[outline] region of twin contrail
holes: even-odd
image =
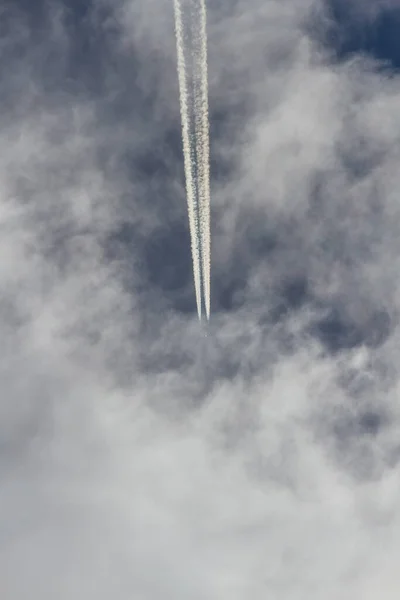
[[[175,22],[180,103],[185,176],[193,265],[194,281],[198,316],[201,320],[203,298],[207,320],[210,316],[210,178],[209,154],[208,77],[207,53],[206,10],[205,0],[174,0]]]

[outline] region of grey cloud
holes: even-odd
[[[0,417],[0,579],[5,600],[32,598],[199,598],[375,598],[383,589],[388,600],[398,594],[397,559],[399,547],[398,412],[397,167],[399,83],[395,72],[389,78],[372,59],[335,60],[310,27],[322,2],[210,2],[210,94],[213,165],[213,318],[206,336],[196,321],[184,197],[172,8],[168,2],[145,2],[105,2],[69,8],[53,2],[46,16],[27,14],[27,5],[16,3],[3,43],[1,92],[0,223],[0,330],[2,346]],[[42,23],[40,39],[35,37],[33,21]]]

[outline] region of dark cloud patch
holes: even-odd
[[[154,285],[167,294],[182,291],[188,286],[192,287],[192,263],[190,255],[187,251],[187,247],[191,245],[187,230],[186,223],[183,222],[179,224],[172,225],[166,229],[155,230],[153,235],[145,241],[144,250],[145,265],[150,285]]]
[[[327,435],[331,444],[331,449],[342,468],[349,472],[357,479],[366,480],[372,478],[379,477],[383,470],[392,463],[393,453],[396,449],[396,445],[386,443],[385,439],[390,425],[389,417],[383,408],[377,409],[349,402],[348,405],[335,410],[332,420],[327,421]]]
[[[282,293],[284,300],[284,305],[290,310],[298,308],[304,304],[307,300],[308,296],[308,285],[307,281],[305,277],[298,276],[289,281],[285,283]]]
[[[328,314],[317,321],[312,327],[312,334],[316,336],[326,348],[330,352],[334,353],[353,348],[360,345],[365,345],[372,348],[378,347],[387,340],[392,330],[390,317],[386,312],[377,310],[372,310],[365,320],[353,320],[337,309],[332,309]]]
[[[106,93],[106,73],[112,56],[111,41],[113,34],[112,28],[106,25],[109,17],[105,11],[94,10],[93,3],[66,3],[41,0],[33,3],[21,0],[14,2],[6,2],[2,14],[2,36],[6,41],[1,50],[0,62],[8,67],[7,85],[2,84],[2,100],[11,110],[27,103],[40,102],[36,95],[43,99],[45,93],[47,102],[51,101],[50,93],[55,101],[63,101],[64,97],[70,95],[91,97]],[[28,77],[37,84],[30,89],[22,89]],[[3,78],[5,74],[2,68]]]
[[[345,320],[337,311],[333,310],[329,315],[321,319],[313,328],[313,332],[316,336],[330,352],[336,352],[351,348],[361,343],[363,338],[362,333],[359,329],[350,322]]]

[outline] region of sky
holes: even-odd
[[[396,0],[208,0],[212,256],[211,321],[207,327],[197,321],[185,194],[172,0],[3,0],[0,8],[0,284],[0,594],[3,600],[188,600],[348,600],[397,599],[399,586],[400,518],[400,340],[399,319],[400,217],[398,194],[400,183],[400,2]]]

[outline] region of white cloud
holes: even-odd
[[[0,586],[4,600],[53,599],[234,599],[274,597],[281,600],[394,597],[399,584],[397,561],[400,543],[398,413],[398,213],[397,209],[399,89],[398,75],[388,78],[365,60],[338,65],[305,33],[311,2],[261,2],[253,0],[210,10],[211,104],[214,109],[214,290],[222,293],[222,281],[241,279],[234,310],[215,312],[208,338],[203,337],[193,316],[173,309],[145,275],[145,246],[166,222],[172,226],[185,214],[181,166],[164,137],[179,117],[173,41],[168,3],[121,3],[108,21],[104,91],[97,93],[68,94],[59,81],[52,87],[37,65],[45,65],[47,37],[32,57],[9,54],[11,72],[3,74],[2,87],[14,100],[2,112],[0,134],[0,334],[3,348],[0,372]],[[330,349],[314,332],[324,314],[336,311],[347,327],[359,328],[358,345]],[[304,305],[285,312],[280,306],[284,283],[298,277],[308,280]],[[165,167],[144,178],[135,165],[136,158],[161,144]],[[73,47],[58,11],[51,44]],[[124,246],[122,223],[134,231],[127,249],[109,253],[110,238]],[[130,60],[137,93],[133,111],[128,106]],[[155,111],[146,113],[142,103],[148,99]],[[14,74],[18,73],[18,94],[14,95]],[[7,53],[16,41],[10,34]],[[223,175],[217,168],[227,160]]]

